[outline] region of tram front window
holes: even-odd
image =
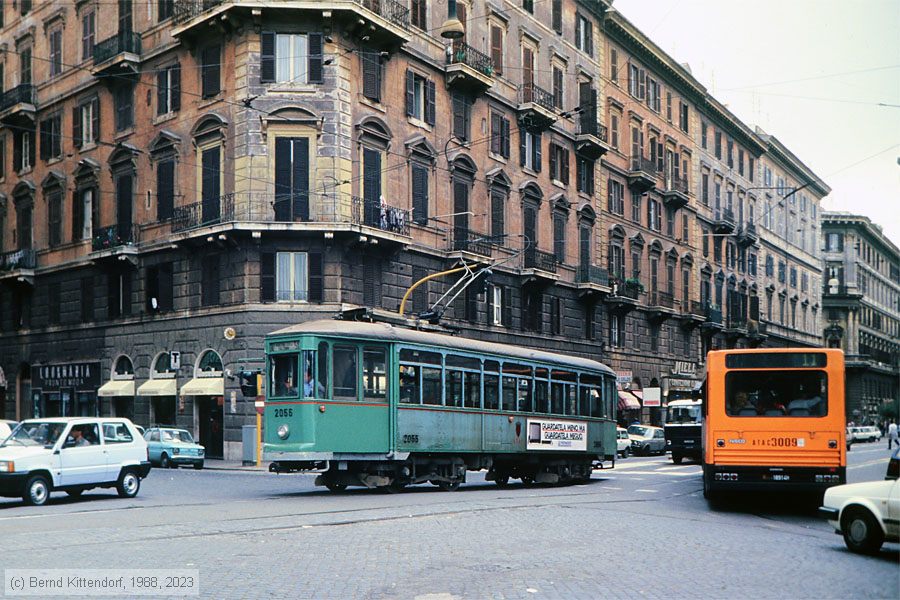
[[[299,376],[298,378],[299,356],[295,353],[290,354],[273,355],[270,359],[269,376],[270,374],[269,389],[273,391],[273,397],[279,397],[296,398],[298,395],[298,388]]]

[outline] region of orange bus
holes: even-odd
[[[846,482],[845,412],[844,393],[844,358],[841,349],[742,349],[713,351],[708,354],[703,409],[703,496],[710,499],[720,492],[746,490],[791,490],[804,492],[821,491],[828,487]]]

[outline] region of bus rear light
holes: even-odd
[[[714,475],[714,480],[725,481],[738,481],[739,478],[737,473],[720,472]]]
[[[716,443],[717,447],[724,447],[725,445],[725,440],[723,439],[717,439]]]
[[[837,448],[837,440],[829,440],[828,445],[829,449],[833,449]]]
[[[817,474],[815,477],[815,483],[840,483],[840,475],[824,474]]]

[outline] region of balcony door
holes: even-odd
[[[131,237],[133,218],[133,173],[121,173],[116,178],[116,184],[117,232],[118,240],[113,240],[119,242],[128,242],[132,241]]]
[[[280,221],[309,221],[309,139],[304,137],[293,138],[278,137],[275,143],[275,220]]]
[[[221,213],[220,201],[221,195],[221,147],[217,145],[202,151],[201,202],[202,224],[216,223],[220,221]]]
[[[380,151],[370,148],[363,148],[363,191],[365,224],[378,227],[380,223],[382,188],[382,156]]]
[[[133,13],[132,0],[118,0],[118,32],[120,37],[124,39],[129,34],[133,33]]]

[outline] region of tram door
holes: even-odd
[[[390,446],[389,403],[389,364],[390,358],[387,346],[378,344],[361,344],[334,342],[330,349],[332,381],[332,406],[326,407],[326,412],[316,421],[316,445],[318,449],[340,452],[387,452]]]

